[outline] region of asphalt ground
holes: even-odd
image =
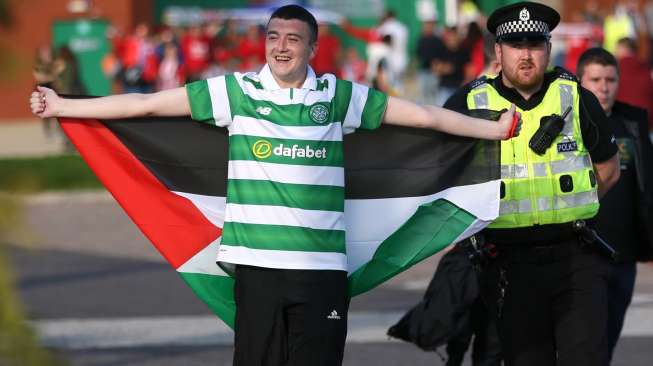
[[[46,194],[24,198],[24,226],[17,229],[10,241],[10,259],[17,278],[17,288],[31,323],[39,333],[43,344],[61,354],[73,365],[190,365],[230,365],[232,355],[232,333],[193,294],[167,263],[166,264],[106,192],[80,192],[64,194]],[[411,345],[388,339],[384,331],[399,318],[403,312],[418,301],[437,264],[437,255],[376,289],[352,300],[349,336],[344,365],[438,365],[444,363],[437,354],[423,352]],[[618,346],[613,365],[649,366],[653,357],[653,267],[641,265],[639,271],[635,301],[629,312],[623,337]]]

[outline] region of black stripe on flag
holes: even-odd
[[[351,199],[380,198],[422,196],[435,193],[452,186],[478,183],[499,178],[499,142],[463,138],[423,129],[384,126],[374,131],[360,131],[346,136],[344,142],[346,185],[346,198]],[[226,196],[228,153],[228,133],[226,129],[195,122],[188,118],[142,118],[138,119],[106,121],[106,125],[161,182],[173,191],[215,196]]]

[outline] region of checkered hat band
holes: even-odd
[[[509,34],[516,33],[540,33],[548,35],[549,33],[549,29],[548,24],[542,21],[534,20],[530,20],[526,21],[513,21],[507,22],[502,24],[497,27],[496,35],[497,37]]]

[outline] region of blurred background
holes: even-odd
[[[275,7],[291,2],[256,0],[0,0],[0,365],[176,365],[231,364],[231,333],[196,299],[112,200],[64,137],[53,119],[40,120],[29,113],[28,96],[37,84],[50,87],[63,94],[104,95],[129,92],[150,92],[177,87],[192,81],[235,71],[257,71],[264,63],[264,24]],[[320,23],[318,52],[311,64],[318,74],[329,73],[420,102],[442,105],[455,89],[483,74],[496,72],[492,41],[485,28],[486,18],[495,8],[515,2],[506,0],[309,0],[293,2],[310,8]],[[648,69],[643,78],[651,79],[653,27],[653,0],[596,0],[578,1],[542,0],[560,12],[563,21],[553,33],[553,64],[574,71],[578,57],[588,47],[601,46],[615,53],[618,40],[629,37],[636,46],[635,58]],[[441,357],[401,343],[387,341],[384,330],[420,298],[440,258],[436,256],[352,303],[351,330],[344,364],[420,365],[443,364]],[[613,365],[649,365],[653,355],[653,272],[650,266],[640,265],[636,293]],[[641,98],[647,91],[621,86],[620,99],[647,109],[653,117],[653,98]]]
[[[3,104],[0,114],[0,123],[30,119],[24,100],[36,84],[48,85],[65,94],[103,95],[133,91],[149,92],[178,86],[190,81],[228,72],[257,70],[264,62],[262,46],[264,25],[273,8],[288,2],[257,0],[1,0],[0,5],[0,92]],[[379,86],[390,92],[417,99],[445,99],[447,92],[477,77],[483,70],[489,56],[484,50],[486,16],[496,8],[516,1],[499,0],[306,0],[296,2],[312,9],[320,22],[321,48],[312,64],[317,73],[332,72],[340,77]],[[590,0],[581,2],[544,0],[562,14],[562,23],[554,32],[553,64],[563,66],[574,72],[577,58],[588,47],[601,45],[613,53],[619,39],[627,37],[636,41],[640,58],[649,62],[653,29],[653,2],[645,0]],[[435,87],[426,88],[428,78],[436,79]],[[387,65],[377,65],[384,60]]]

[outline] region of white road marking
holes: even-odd
[[[194,316],[145,317],[123,318],[39,320],[32,322],[44,345],[53,348],[78,350],[85,349],[126,348],[176,346],[206,346],[210,345],[229,346],[233,344],[233,332],[215,316],[209,315]],[[370,312],[350,312],[347,343],[374,343],[397,342],[386,335],[387,328],[392,325],[402,316],[404,312]],[[622,336],[631,337],[653,337],[653,296],[644,298],[636,298],[627,315]]]

